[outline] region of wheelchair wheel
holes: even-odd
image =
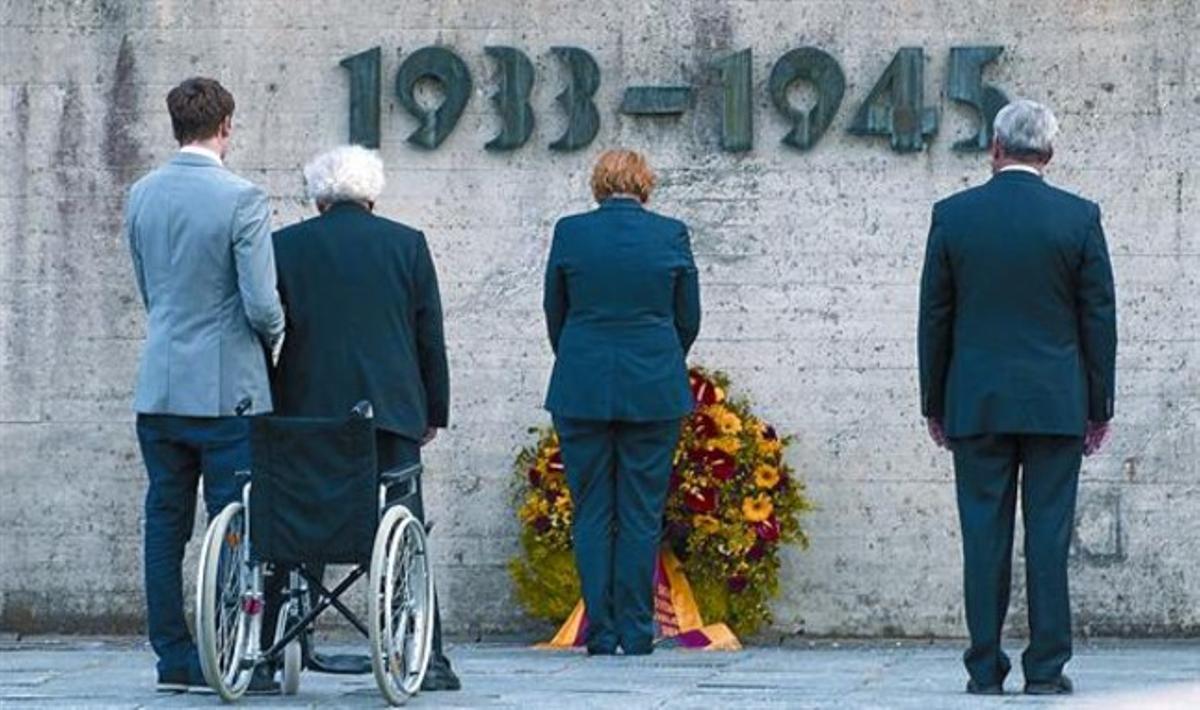
[[[397,505],[386,510],[376,535],[371,563],[368,608],[372,668],[378,685],[389,704],[401,705],[419,690],[428,665],[432,644],[434,587],[423,526],[405,507]]]
[[[244,663],[257,641],[258,626],[261,621],[256,609],[247,608],[248,566],[248,542],[245,538],[245,513],[242,503],[234,502],[226,506],[208,527],[200,555],[196,618],[196,633],[202,670],[206,681],[225,701],[234,701],[244,693],[252,677],[252,664]]]
[[[286,695],[294,695],[298,692],[302,667],[302,652],[300,639],[296,638],[284,647],[281,668],[281,694]],[[294,612],[296,602],[287,602],[280,610],[276,626],[275,640],[281,639],[291,624],[297,620],[297,616]]]

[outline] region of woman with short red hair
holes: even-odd
[[[653,576],[670,473],[681,422],[693,407],[684,360],[700,329],[699,286],[686,225],[645,208],[656,180],[643,155],[629,150],[610,150],[599,157],[590,183],[599,209],[563,218],[556,225],[545,277],[544,306],[550,341],[556,357],[546,402],[559,435],[574,510],[573,543],[588,620],[586,644],[590,654],[647,654],[653,650]]]

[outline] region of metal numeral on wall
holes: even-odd
[[[752,61],[751,49],[745,49],[722,59],[715,63],[720,72],[722,88],[722,102],[720,132],[720,143],[722,150],[729,152],[743,152],[753,149]]]
[[[992,139],[994,117],[1008,102],[1007,96],[996,87],[982,83],[982,68],[996,59],[1003,51],[1003,46],[965,46],[950,48],[949,94],[953,100],[974,107],[979,115],[979,127],[973,137],[957,141],[952,145],[954,150],[969,152],[988,150]]]
[[[348,70],[350,75],[349,126],[349,142],[369,148],[378,148],[380,144],[381,70],[381,50],[379,46],[341,60],[340,65]]]
[[[791,121],[793,128],[781,141],[786,144],[802,150],[810,149],[827,130],[842,101],[845,90],[845,77],[836,60],[826,52],[812,47],[802,47],[788,52],[775,63],[769,79],[769,92],[777,110]],[[788,90],[795,81],[808,81],[815,87],[817,95],[816,103],[807,111],[801,111],[792,106],[788,99]]]
[[[593,98],[600,85],[600,69],[591,54],[577,47],[555,46],[550,51],[565,64],[569,75],[569,84],[556,98],[566,114],[568,121],[567,128],[559,139],[550,144],[551,149],[557,151],[570,151],[585,147],[594,139],[599,129],[600,117]]]
[[[472,83],[469,71],[464,61],[449,49],[442,47],[428,47],[418,50],[404,60],[396,75],[396,95],[402,106],[412,115],[420,121],[420,126],[406,139],[412,144],[428,149],[436,148],[452,132],[463,112],[470,96]],[[444,92],[444,100],[437,108],[430,110],[423,109],[414,94],[415,85],[424,78],[431,78],[440,82]]]
[[[517,48],[502,46],[485,46],[485,53],[496,61],[499,68],[499,87],[491,98],[502,121],[501,131],[484,146],[491,151],[511,151],[523,146],[531,136],[534,126],[534,113],[529,101],[535,74],[534,66],[527,56]]]
[[[924,51],[918,47],[904,47],[898,51],[859,109],[848,129],[850,133],[858,135],[890,135],[892,148],[898,152],[915,152],[925,149],[924,138],[937,132],[938,118],[936,109],[924,106],[923,92],[924,76]]]

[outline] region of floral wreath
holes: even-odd
[[[772,620],[768,603],[778,592],[781,547],[788,542],[807,547],[808,540],[800,525],[800,515],[813,508],[803,486],[783,457],[791,438],[778,436],[774,428],[753,414],[748,399],[727,397],[728,378],[721,373],[693,367],[688,378],[697,409],[684,423],[675,455],[665,513],[663,542],[679,557],[705,620],[726,623],[738,634],[750,634]],[[519,600],[532,616],[559,624],[570,614],[581,595],[571,545],[572,506],[556,432],[550,427],[530,430],[538,435],[537,443],[522,450],[514,461],[515,505],[520,525],[521,552],[509,565]]]

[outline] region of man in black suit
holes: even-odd
[[[279,231],[274,236],[279,289],[287,317],[287,336],[272,383],[277,415],[334,417],[344,415],[361,400],[371,401],[378,430],[376,445],[379,469],[385,470],[420,461],[420,448],[448,424],[449,380],[437,274],[423,233],[373,214],[374,204],[384,185],[383,165],[376,153],[357,146],[346,146],[321,154],[304,168],[306,186],[321,215]],[[435,614],[433,653],[422,690],[456,690],[460,684],[442,650],[440,614]],[[420,520],[425,519],[419,486],[416,495],[404,502]]]
[[[1000,694],[1011,664],[1001,648],[1001,632],[1008,604],[1018,470],[1024,522],[1030,640],[1022,659],[1027,694],[1071,693],[1071,682],[1062,672],[1072,649],[1067,567],[1081,455],[1096,453],[1106,437],[1113,413],[1116,325],[1113,277],[1097,204],[1046,184],[1041,175],[1051,156],[1057,121],[1045,106],[1020,99],[996,115],[992,157],[994,177],[985,184],[947,198],[934,207],[921,287],[919,349],[922,410],[935,443],[953,451],[964,556],[964,587],[970,647],[963,657],[970,676],[968,693]]]

